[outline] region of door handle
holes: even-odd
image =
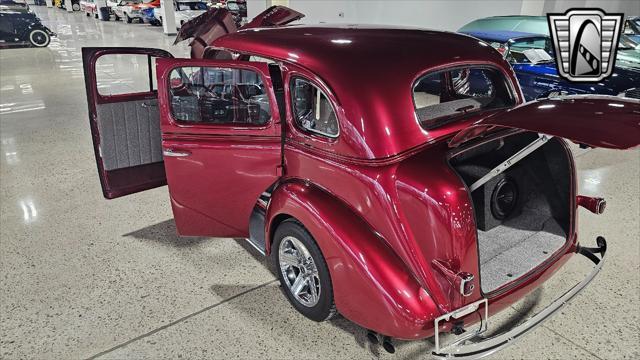
[[[155,107],[158,105],[150,103],[142,102],[141,105],[141,107],[146,108]]]
[[[169,157],[184,157],[189,156],[192,154],[188,151],[176,151],[172,149],[163,149],[163,155]]]

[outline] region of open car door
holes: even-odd
[[[155,59],[173,57],[169,52],[157,49],[133,48],[83,48],[82,53],[90,124],[97,166],[104,197],[110,199],[161,186],[166,184],[166,179],[161,147],[160,116],[158,106],[158,92],[155,85]]]
[[[162,137],[162,150],[176,226],[181,235],[195,236],[248,237],[250,217],[262,194],[276,182],[280,175],[282,159],[282,148],[280,126],[280,108],[275,100],[284,91],[279,66],[273,63],[238,61],[178,59],[159,59],[158,64]]]
[[[602,95],[572,95],[533,101],[482,119],[455,135],[449,143],[449,147],[456,147],[463,143],[483,135],[496,127],[520,129],[563,138],[581,144],[585,144],[592,147],[598,147],[614,149],[627,149],[640,146],[640,101],[633,99]]]

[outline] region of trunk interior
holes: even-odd
[[[573,175],[568,152],[560,140],[553,138],[546,143],[472,192],[477,229],[480,269],[480,282],[483,293],[489,293],[521,277],[541,264],[566,244],[570,228],[571,180]],[[520,133],[469,148],[451,158],[451,164],[469,187],[484,175],[532,142],[539,136],[534,133]]]

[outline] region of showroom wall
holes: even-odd
[[[541,15],[547,12],[561,12],[571,7],[599,7],[611,12],[640,13],[640,1],[636,0],[489,0],[482,1],[472,0],[396,0],[392,1],[366,0],[247,0],[249,17],[251,18],[269,6],[279,4],[288,6],[307,15],[301,22],[310,24],[323,22],[334,23],[358,23],[415,26],[453,31],[472,20],[483,17],[501,15]]]

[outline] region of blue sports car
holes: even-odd
[[[612,76],[597,83],[581,83],[571,82],[560,77],[557,70],[551,39],[547,36],[511,31],[481,31],[462,32],[482,40],[488,43],[502,54],[511,63],[527,101],[542,97],[546,97],[555,92],[565,92],[569,94],[596,94],[617,95],[625,97],[640,98],[640,71],[630,68],[616,67]]]

